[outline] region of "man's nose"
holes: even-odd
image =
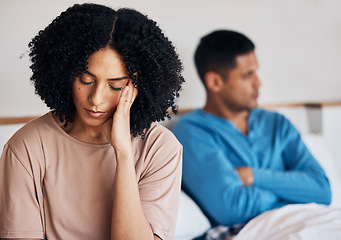
[[[256,73],[254,85],[258,88],[259,87],[263,84],[262,83],[258,75]]]

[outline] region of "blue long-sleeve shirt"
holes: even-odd
[[[218,224],[229,225],[244,223],[261,213],[290,203],[305,203],[314,202],[324,204],[329,204],[331,200],[331,191],[329,183],[324,171],[306,147],[295,127],[281,114],[260,109],[253,109],[250,113],[248,121],[248,135],[246,136],[229,121],[199,109],[182,117],[175,125],[172,130],[183,146],[183,189],[189,193],[209,217]],[[235,168],[246,166],[253,168],[254,182],[252,186],[244,186]]]

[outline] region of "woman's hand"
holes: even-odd
[[[123,89],[118,103],[117,108],[112,118],[105,122],[103,126],[104,133],[109,141],[115,149],[116,154],[120,153],[124,154],[128,154],[132,152],[131,147],[130,121],[130,110],[133,103],[136,98],[137,94],[137,90],[134,86],[131,80],[127,84]]]
[[[139,194],[138,181],[135,170],[135,165],[131,141],[130,126],[130,109],[137,95],[137,90],[133,85],[131,79],[122,91],[117,107],[112,119],[109,119],[103,126],[104,132],[109,141],[112,145],[116,154],[116,173],[113,191],[114,193],[112,218],[111,229],[111,240],[122,239],[151,239],[159,239],[154,235],[150,225],[144,214]]]

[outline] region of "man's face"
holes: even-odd
[[[252,51],[246,54],[237,56],[236,59],[236,67],[230,70],[229,71],[219,94],[223,102],[226,107],[233,111],[240,111],[249,110],[257,106],[257,101],[259,94],[259,88],[261,84],[260,80],[257,75],[258,63],[255,52]]]

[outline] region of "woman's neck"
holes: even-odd
[[[98,144],[103,144],[108,142],[107,138],[105,136],[101,127],[84,127],[86,126],[80,122],[76,115],[73,121],[74,122],[68,123],[65,127],[65,122],[61,122],[59,118],[59,117],[54,114],[54,118],[57,123],[66,133],[75,138],[83,142]]]

